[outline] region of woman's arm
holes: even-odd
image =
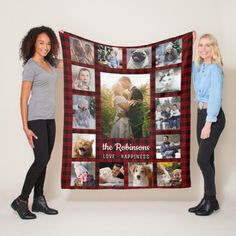
[[[21,93],[20,102],[21,114],[23,127],[24,131],[28,128],[27,121],[28,111],[28,107],[27,105],[30,94],[31,89],[32,85],[32,82],[28,81],[24,81],[22,82]]]
[[[201,139],[205,139],[210,137],[212,123],[217,121],[217,117],[219,113],[221,106],[222,95],[223,83],[223,75],[222,70],[219,65],[212,65],[211,80],[211,85],[209,98],[208,102],[207,113],[206,121],[204,126],[201,132]]]
[[[56,59],[58,60],[56,68],[61,69],[63,69],[64,65],[63,60],[61,59]]]
[[[28,113],[28,100],[30,95],[32,84],[32,82],[30,81],[23,81],[22,84],[21,90],[20,105],[22,121],[23,129],[32,148],[34,148],[33,139],[33,138],[37,139],[37,137],[28,127],[27,121]]]

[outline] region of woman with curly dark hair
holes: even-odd
[[[55,105],[57,74],[56,68],[63,68],[63,61],[57,59],[59,44],[56,35],[52,29],[48,27],[43,26],[30,29],[22,41],[20,51],[20,57],[23,61],[24,69],[22,75],[22,83],[20,103],[23,128],[29,143],[33,149],[35,159],[28,171],[20,196],[13,201],[11,205],[13,209],[17,212],[22,219],[33,219],[37,217],[28,209],[28,199],[33,187],[34,189],[34,197],[32,211],[37,212],[41,212],[52,215],[59,214],[57,210],[49,208],[43,193],[43,189],[46,172],[46,168],[53,148],[55,137]]]

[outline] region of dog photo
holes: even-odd
[[[180,95],[175,97],[168,97],[156,98],[155,101],[156,109],[155,113],[155,117],[156,129],[159,130],[167,130],[180,129],[180,123],[181,111],[180,107],[181,101]]]
[[[102,123],[102,134],[103,138],[139,138],[148,137],[150,133],[150,74],[127,74],[105,73],[101,72],[100,76],[101,82],[101,101]]]
[[[180,138],[180,134],[165,134],[163,135],[156,135],[156,158],[159,159],[170,159],[174,158],[176,159],[181,157],[181,149]]]
[[[153,163],[149,163],[141,162],[139,163],[128,163],[129,174],[128,179],[129,177],[129,186],[132,187],[152,187],[153,185]]]
[[[99,186],[124,186],[124,170],[123,163],[119,163],[116,162],[112,163],[100,163],[99,166]]]
[[[144,48],[128,48],[127,51],[127,69],[136,69],[151,68],[152,64],[152,58],[151,47],[146,47]]]
[[[98,61],[99,65],[107,67],[116,69],[117,68],[122,68],[122,48],[112,47],[113,46],[98,45],[97,49],[98,51]]]
[[[84,67],[73,65],[72,66],[72,89],[84,91],[90,91],[95,92],[95,73],[94,69]]]
[[[183,62],[182,61],[182,39],[180,39],[173,41],[158,45],[156,49],[156,67],[158,67],[175,64]]]
[[[90,187],[95,186],[95,162],[72,162],[71,167],[71,186],[92,186]]]
[[[70,45],[71,60],[78,63],[85,64],[94,65],[94,44],[88,41],[87,41],[72,37],[69,37]]]
[[[96,106],[95,102],[96,104],[95,96],[87,96],[77,95],[73,95],[73,128],[88,129],[95,129],[95,126]]]
[[[182,181],[182,177],[181,172],[182,174],[181,167],[181,163],[179,162],[160,162],[158,163],[157,164],[157,186],[163,187],[164,186],[174,186],[176,187],[181,186]]]
[[[83,133],[77,134],[79,133],[73,133],[72,136],[72,158],[95,158],[96,154],[96,135],[94,134],[89,134]]]
[[[172,68],[165,70],[156,71],[155,78],[155,89],[156,93],[172,92],[181,91],[181,67],[177,67],[179,68]]]

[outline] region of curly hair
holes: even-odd
[[[35,45],[38,35],[42,33],[46,33],[50,39],[51,43],[51,49],[45,58],[52,66],[55,66],[58,54],[59,48],[59,43],[55,33],[51,28],[44,26],[39,26],[41,27],[36,27],[29,30],[25,37],[23,39],[22,38],[19,55],[20,53],[20,59],[24,60],[23,61],[23,65],[25,65],[28,60],[33,56],[34,56],[35,50]]]

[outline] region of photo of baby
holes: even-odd
[[[73,128],[88,129],[95,129],[95,125],[96,109],[96,101],[94,96],[87,96],[77,95],[73,95]]]
[[[90,42],[72,37],[69,37],[70,45],[71,60],[78,63],[85,64],[94,65],[94,44]]]
[[[158,45],[156,49],[156,67],[159,67],[174,64],[181,63],[182,61],[182,39],[179,39],[172,42],[168,42],[163,44]]]
[[[181,89],[181,67],[177,67],[179,68],[173,68],[165,70],[156,71],[155,80],[155,89],[156,93],[173,92],[180,91]]]
[[[96,136],[95,134],[77,133],[73,133],[72,136],[72,158],[95,158],[96,154]]]
[[[152,58],[151,47],[147,47],[143,48],[127,48],[127,68],[130,69],[138,69],[147,68],[151,68],[152,64]]]
[[[165,130],[180,129],[180,118],[181,114],[180,109],[180,96],[175,96],[177,97],[169,97],[157,98],[155,99],[156,109],[155,115],[156,127],[157,130]]]
[[[83,67],[72,65],[72,89],[86,91],[90,91],[95,92],[95,73],[94,69]]]
[[[176,158],[180,158],[181,156],[181,151],[180,138],[180,134],[166,134],[164,135],[156,135],[156,158],[159,159],[165,159]]]
[[[99,166],[99,186],[124,186],[124,170],[123,163],[100,163]]]
[[[95,186],[95,162],[72,162],[71,165],[72,166],[71,171],[71,186]]]
[[[103,45],[99,45],[97,51],[98,49],[98,63],[103,66],[113,68],[122,68],[122,49],[120,48],[108,46]]]
[[[181,167],[181,163],[179,162],[161,162],[157,163],[157,186],[169,186],[180,187],[182,183],[182,177],[181,172],[182,174]]]

